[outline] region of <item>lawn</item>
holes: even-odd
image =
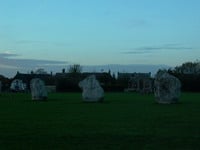
[[[109,149],[116,150],[138,150],[142,149],[153,150],[171,150],[175,149],[184,150],[200,150],[200,93],[182,93],[179,104],[165,105],[160,105],[155,103],[153,95],[142,95],[134,93],[106,93],[104,103],[82,103],[80,93],[60,93],[50,94],[47,102],[36,102],[31,100],[30,94],[15,94],[17,93],[8,94],[4,93],[0,95],[0,149],[24,150],[35,149],[48,150],[52,149],[87,150],[105,150]]]

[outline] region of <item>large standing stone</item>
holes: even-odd
[[[159,71],[156,75],[154,84],[155,88],[154,94],[155,96],[155,98],[158,103],[165,104],[177,103],[180,96],[181,90],[181,83],[177,77],[171,75],[164,71]]]
[[[32,78],[30,85],[32,97],[32,100],[46,100],[47,98],[47,93],[46,88],[44,83],[41,79],[37,78],[33,79]]]
[[[23,82],[23,81],[19,79],[14,79],[16,80],[13,80],[11,84],[10,89],[15,92],[25,91],[26,87],[26,86]]]
[[[104,97],[104,91],[102,87],[101,87],[99,83],[96,79],[95,75],[92,75],[79,82],[79,86],[83,91],[82,93],[83,101],[88,102],[94,102],[103,101]]]

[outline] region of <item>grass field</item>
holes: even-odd
[[[200,150],[200,93],[182,93],[179,104],[167,105],[160,105],[155,103],[153,95],[143,95],[132,93],[106,93],[104,103],[82,103],[80,93],[60,93],[50,94],[47,102],[38,102],[32,101],[30,94],[4,94],[0,94],[0,150],[8,149],[19,150],[39,149],[43,150],[47,149],[92,150],[105,150],[109,149],[118,150],[137,150],[141,149],[164,150],[172,149],[187,150]]]

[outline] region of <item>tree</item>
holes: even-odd
[[[81,64],[73,64],[75,65],[70,65],[68,71],[70,73],[81,73],[82,69],[83,68],[79,65]]]
[[[47,72],[42,68],[40,68],[36,70],[35,73],[36,74],[47,74]]]
[[[172,70],[173,69],[168,70],[168,74],[169,73],[177,77],[181,82],[182,86],[182,90],[185,91],[190,91],[195,92],[195,91],[199,92],[200,90],[200,63],[198,60],[194,62],[186,62],[181,65],[176,67]]]
[[[174,71],[175,73],[190,74],[198,74],[200,72],[200,68],[199,65],[200,67],[200,62],[198,61],[194,62],[188,62],[184,63],[180,66],[175,67]]]

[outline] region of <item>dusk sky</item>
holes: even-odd
[[[0,0],[0,74],[6,74],[10,70],[29,70],[33,68],[48,66],[63,66],[76,63],[83,65],[130,64],[140,64],[157,65],[164,64],[170,66],[176,66],[188,61],[195,61],[200,59],[200,0]]]

